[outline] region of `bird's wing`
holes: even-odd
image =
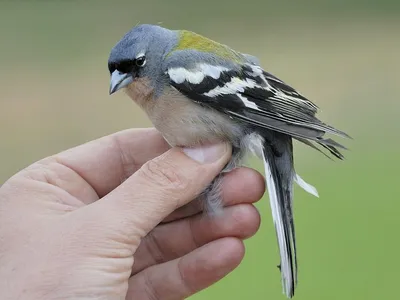
[[[260,65],[260,62],[258,57],[245,53],[241,53],[246,59],[249,62],[254,65]]]
[[[335,156],[341,159],[344,158],[336,148],[346,148],[329,138],[324,138],[325,133],[329,133],[345,137],[350,137],[345,133],[322,122],[315,116],[318,110],[317,106],[294,89],[273,75],[267,72],[251,61],[240,64],[236,64],[234,68],[219,64],[201,62],[193,64],[191,68],[185,68],[175,65],[169,66],[166,70],[171,86],[192,100],[198,103],[220,111],[234,118],[259,127],[266,128],[287,134],[306,144],[314,146],[313,142],[317,143],[328,150]]]

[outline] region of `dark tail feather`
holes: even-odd
[[[306,139],[300,138],[295,138],[295,139],[312,148],[323,154],[323,155],[332,160],[334,160],[331,157],[320,149],[310,141]]]
[[[329,151],[332,155],[341,160],[345,159],[344,158],[344,157],[341,152],[336,149],[336,147],[322,143],[322,142],[317,143]]]
[[[309,146],[318,151],[330,159],[332,159],[332,158],[315,145],[314,146],[313,141],[322,147],[328,150],[332,155],[341,160],[345,159],[344,158],[343,154],[336,148],[337,147],[348,150],[345,147],[333,141],[334,143],[330,142],[333,140],[329,139],[325,140],[326,139],[319,139],[316,141],[309,140],[302,138],[295,137],[295,139]],[[338,145],[340,145],[340,146],[336,146]]]
[[[293,297],[295,288],[297,284],[297,265],[296,248],[295,231],[293,219],[292,199],[293,195],[293,185],[295,173],[293,163],[293,155],[292,140],[289,136],[277,133],[272,144],[270,139],[266,138],[263,145],[263,151],[266,181],[267,183],[271,208],[279,247],[281,261],[280,266],[283,287],[283,291],[289,299]]]

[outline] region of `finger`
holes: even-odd
[[[130,300],[134,299],[151,300],[161,299],[168,300],[184,299],[203,289],[208,287],[221,279],[237,267],[243,258],[245,249],[242,241],[236,238],[224,238],[212,242],[178,259],[148,268],[129,279],[129,287],[126,299]]]
[[[187,203],[201,193],[205,188],[222,169],[231,157],[231,146],[225,143],[194,149],[186,149],[174,148],[148,162],[116,189],[98,201],[85,208],[91,211],[95,219],[102,223],[107,218],[107,230],[121,232],[131,241],[137,242],[174,210]]]
[[[203,214],[158,226],[147,235],[141,242],[139,247],[134,256],[135,262],[132,271],[133,275],[150,266],[172,260],[182,256],[214,240],[226,237],[235,237],[241,239],[245,239],[250,237],[255,234],[260,225],[260,217],[258,211],[253,205],[247,204],[242,204],[233,206],[227,208],[221,216],[213,217],[204,217]]]
[[[234,170],[224,175],[222,187],[223,204],[225,207],[242,203],[254,203],[261,199],[265,190],[265,182],[263,176],[258,172],[252,169],[243,167]],[[166,218],[163,222],[168,222],[194,215],[202,211],[202,206],[201,199],[197,199],[178,209]]]
[[[119,132],[87,143],[58,154],[52,157],[50,161],[54,161],[67,167],[75,172],[91,186],[100,198],[112,191],[137,170],[147,161],[162,154],[170,148],[160,134],[155,129],[149,128],[145,129],[132,129]],[[68,184],[67,180],[64,184]]]

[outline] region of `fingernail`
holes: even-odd
[[[221,144],[217,144],[209,145],[193,148],[183,148],[183,152],[188,156],[194,160],[198,162],[203,164],[208,163],[212,163],[218,160],[226,153],[228,149],[228,145],[225,143]]]

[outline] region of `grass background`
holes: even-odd
[[[277,1],[187,1],[179,0],[161,1],[60,1],[4,1],[0,3],[0,79],[1,85],[0,108],[0,183],[35,160],[87,141],[125,128],[151,126],[146,117],[123,93],[108,97],[109,76],[106,63],[110,49],[125,32],[137,23],[162,23],[165,27],[189,29],[216,39],[237,49],[258,56],[266,69],[297,88],[321,107],[320,118],[354,136],[354,141],[344,141],[350,149],[344,162],[332,162],[312,150],[296,144],[296,170],[319,190],[320,198],[316,199],[296,188],[295,207],[300,270],[296,299],[392,299],[398,297],[397,288],[400,264],[399,217],[400,202],[395,188],[399,178],[399,126],[400,37],[400,1],[327,0]],[[262,226],[257,235],[247,241],[247,253],[241,266],[223,280],[192,298],[197,299],[282,299],[279,273],[276,267],[279,260],[267,197],[258,204],[262,217]],[[254,160],[254,167],[259,168],[260,164]]]

